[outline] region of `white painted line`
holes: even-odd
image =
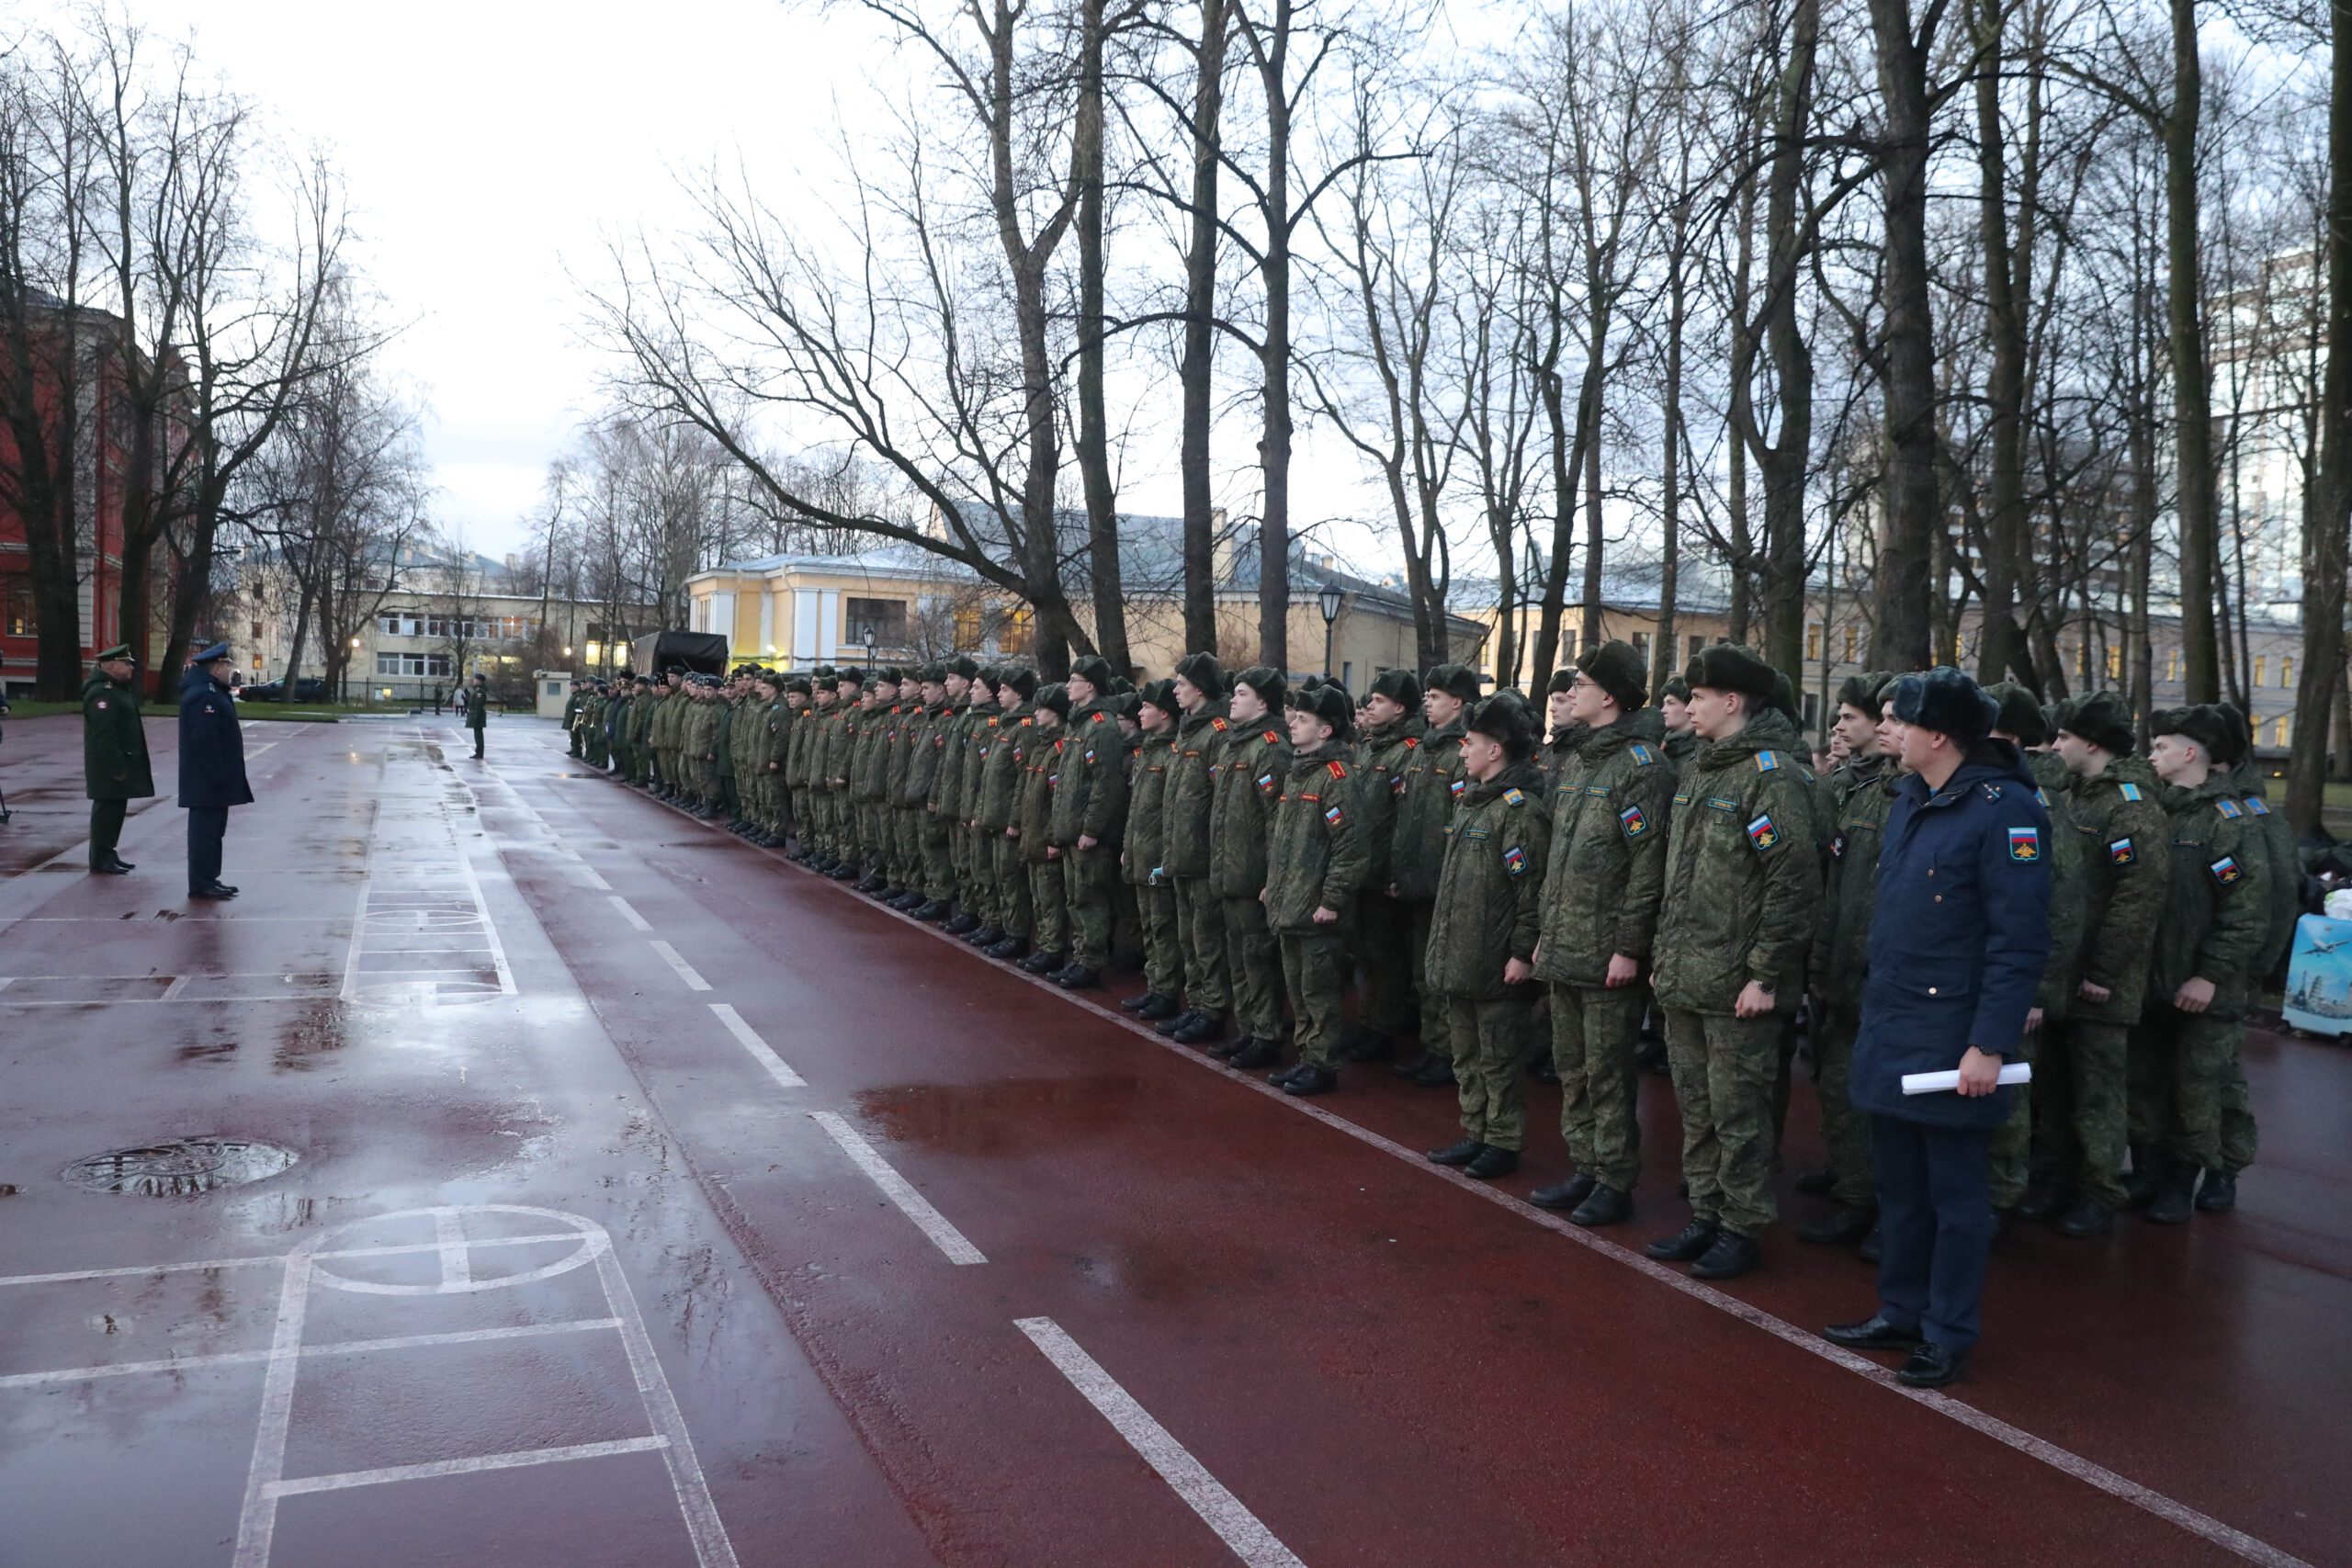
[[[879,1188],[888,1199],[910,1219],[952,1262],[960,1265],[985,1264],[987,1258],[873,1149],[866,1140],[836,1113],[819,1111],[810,1115]]]
[[[653,927],[622,897],[615,893],[609,899],[614,908],[633,929],[639,931],[650,931]]]
[[[619,1328],[618,1318],[598,1318],[544,1325],[530,1325],[339,1342],[300,1347],[299,1353],[303,1359],[362,1354]],[[151,1360],[111,1363],[0,1376],[0,1389],[82,1382],[152,1372],[173,1372],[266,1361],[273,1352],[260,1349],[195,1355]]]
[[[443,1208],[434,1213],[443,1286],[461,1291],[471,1284],[469,1258],[461,1219],[455,1209]]]
[[[550,1448],[277,1481],[269,1489],[272,1500],[288,1496],[401,1482],[665,1450],[670,1440],[658,1435],[595,1443]]]
[[[592,867],[581,863],[574,869],[585,886],[599,891],[609,891],[611,885]]]
[[[13,982],[14,976],[0,976],[0,990],[6,990]]]
[[[194,976],[184,974],[173,978],[164,992],[156,1000],[164,1002],[170,1002],[177,999],[187,987]]]
[[[711,1010],[728,1030],[782,1088],[789,1089],[806,1087],[803,1079],[788,1066],[740,1015],[735,1008],[727,1003],[711,1003]]]
[[[232,1568],[266,1568],[270,1556],[277,1509],[274,1487],[281,1478],[313,1260],[307,1251],[299,1251],[288,1258],[262,1396],[255,1440],[242,1509]]]
[[[70,1282],[112,1278],[137,1278],[177,1272],[205,1272],[247,1267],[285,1265],[293,1254],[277,1254],[0,1277],[0,1286]],[[440,1243],[433,1242],[322,1250],[311,1254],[314,1260],[401,1256],[440,1252]],[[578,1230],[477,1239],[468,1243],[470,1249],[580,1241]]]
[[[1039,1317],[1016,1320],[1015,1325],[1200,1518],[1209,1526],[1239,1561],[1252,1568],[1305,1568],[1301,1561],[1287,1548],[1052,1319]]]
[[[712,987],[666,941],[655,940],[650,944],[678,975],[690,989],[696,991],[709,991]]]
[[[738,1560],[710,1494],[672,1388],[659,1363],[630,1287],[608,1241],[598,1252],[595,1264],[608,1303],[622,1319],[618,1330],[643,1406],[664,1446],[662,1450],[676,1498],[701,1568],[738,1568]]]

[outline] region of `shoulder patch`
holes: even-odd
[[[1508,874],[1515,878],[1523,875],[1528,868],[1528,858],[1522,847],[1511,846],[1503,852],[1503,864]]]
[[[1774,847],[1780,840],[1780,830],[1768,814],[1758,816],[1748,824],[1746,831],[1755,848],[1759,852],[1767,851]]]
[[[2260,796],[2247,796],[2244,802],[2245,809],[2251,815],[2256,817],[2267,817],[2270,813],[2266,801]]]
[[[1419,738],[1411,736],[1408,736],[1403,739],[1403,745],[1409,750],[1418,748],[1419,744]]]
[[[2041,859],[2041,848],[2038,829],[2030,826],[2010,828],[2007,831],[2009,859],[2018,862],[2033,862]]]
[[[1343,825],[1346,819],[1343,808],[1338,805],[1332,805],[1324,811],[1323,816],[1329,827],[1336,829]]]
[[[2209,868],[2217,884],[2225,886],[2233,885],[2242,879],[2243,872],[2233,857],[2226,855],[2211,863]]]
[[[1277,745],[1281,743],[1283,738],[1278,731],[1270,728],[1262,732],[1261,739],[1270,745]]]
[[[2046,794],[2042,788],[2038,786],[2034,792],[2037,802],[2048,808],[2050,804]]]
[[[2216,803],[2220,815],[2225,819],[2234,819],[2243,816],[2244,810],[2238,802],[2227,796],[2221,796]]]
[[[1226,732],[1229,727],[1227,721],[1225,717],[1220,716],[1211,719],[1212,728],[1218,732]]]
[[[1648,830],[1648,821],[1638,805],[1632,805],[1618,814],[1624,834],[1627,838],[1639,838]]]
[[[1756,769],[1760,773],[1768,773],[1779,769],[1780,763],[1776,754],[1772,750],[1759,750],[1755,757]]]
[[[1349,775],[1348,769],[1344,763],[1336,760],[1327,762],[1327,771],[1333,779],[1346,779]]]
[[[2132,864],[2137,860],[2136,849],[2132,840],[2129,836],[2109,842],[2108,848],[2111,864],[2120,866]]]
[[[1467,785],[1466,778],[1455,778],[1449,783],[1449,793],[1452,797],[1458,799],[1465,792]]]
[[[1984,795],[1988,802],[1998,801],[2001,797],[2001,785],[1988,782],[1981,785]]]
[[[1524,804],[1526,796],[1521,789],[1515,787],[1505,790],[1502,798],[1506,804],[1515,807]]]
[[[1657,754],[1645,742],[1634,741],[1628,750],[1636,765],[1645,766],[1653,765],[1657,760]]]
[[[2143,797],[2143,792],[2137,784],[2127,782],[2120,784],[2120,790],[2122,799],[2128,802],[2139,802]]]

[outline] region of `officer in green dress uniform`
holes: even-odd
[[[95,672],[83,689],[85,794],[91,802],[89,868],[96,874],[124,874],[135,869],[116,852],[130,800],[152,797],[155,794],[136,683],[136,662],[129,645],[119,645],[97,655]]]

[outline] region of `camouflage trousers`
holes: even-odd
[[[1367,1028],[1394,1038],[1414,1032],[1418,1021],[1419,954],[1413,947],[1413,907],[1378,893],[1367,893],[1359,900],[1357,931],[1359,950],[1367,980],[1362,1018]]]
[[[890,809],[892,841],[892,885],[910,891],[925,888],[928,879],[924,840],[927,814],[922,807],[896,807]]]
[[[2120,1177],[2128,1141],[2126,1090],[2130,1027],[2120,1023],[2069,1020],[2058,1024],[2045,1023],[2031,1089],[2035,1103],[2032,1113],[2039,1160],[2059,1185],[2115,1211],[2127,1205]]]
[[[1683,1125],[1683,1169],[1694,1218],[1713,1222],[1740,1235],[1754,1238],[1778,1216],[1770,1173],[1774,1156],[1771,1104],[1784,1020],[1777,1013],[1749,1019],[1668,1009],[1664,1017],[1669,1067]]]
[[[1991,1132],[1989,1152],[1989,1190],[1993,1208],[2005,1211],[2015,1207],[2023,1201],[2030,1181],[2033,1125],[2032,1100],[2030,1092],[2012,1090],[2009,1116]]]
[[[1221,902],[1212,893],[1205,876],[1176,878],[1171,885],[1184,976],[1184,998],[1190,1008],[1222,1019],[1231,1004]]]
[[[2253,1164],[2258,1148],[2258,1133],[2243,1069],[2243,1046],[2233,1057],[2231,1079],[2222,1090],[2219,1130],[2221,1169],[2233,1176]]]
[[[1441,994],[1439,1000],[1445,1012],[1447,1035],[1458,1047],[1453,1061],[1463,1130],[1467,1137],[1497,1148],[1518,1151],[1525,1142],[1525,1070],[1536,987],[1517,987],[1504,998],[1490,1000]]]
[[[569,754],[573,757],[583,757],[585,753],[584,729],[576,720],[568,729],[570,739]]]
[[[975,916],[984,927],[1005,930],[1002,910],[1003,895],[996,872],[995,843],[1001,840],[971,827],[958,829],[965,869],[959,874],[962,908]]]
[[[1278,940],[1285,985],[1295,1022],[1299,1063],[1327,1070],[1337,1070],[1336,1052],[1344,1029],[1344,999],[1352,967],[1347,936],[1336,926],[1309,934],[1282,934]]]
[[[1871,1131],[1868,1116],[1855,1108],[1850,1098],[1850,1074],[1860,1020],[1857,1006],[1842,998],[1819,999],[1811,1013],[1811,1041],[1823,1135],[1830,1165],[1838,1176],[1832,1197],[1839,1207],[1854,1209],[1873,1208],[1876,1201],[1871,1153]]]
[[[1453,1015],[1448,1003],[1428,982],[1427,955],[1434,908],[1434,900],[1408,903],[1408,962],[1419,996],[1419,1041],[1424,1051],[1433,1061],[1451,1062],[1458,1059],[1451,1032]]]
[[[1062,871],[1073,962],[1085,968],[1100,971],[1109,964],[1114,920],[1115,883],[1117,878],[1116,850],[1099,842],[1088,850],[1070,845],[1061,846],[1059,865]]]
[[[1028,941],[1035,929],[1035,911],[1027,867],[1018,840],[1005,837],[1001,829],[989,840],[993,862],[993,891],[996,922],[1009,937]]]
[[[2135,1145],[2160,1147],[2200,1168],[2228,1168],[2222,1146],[2223,1104],[2242,1077],[2239,1063],[2245,1028],[2243,1018],[2223,1019],[2185,1012],[2159,1003],[2132,1033],[2130,1043],[2129,1098],[2130,1141]],[[2242,1150],[2250,1160],[2251,1147]]]
[[[922,862],[923,887],[928,898],[943,904],[953,904],[957,897],[959,883],[956,848],[963,837],[945,818],[925,807],[920,810],[919,839]]]
[[[1068,954],[1069,937],[1066,872],[1059,859],[1033,861],[1027,863],[1033,914],[1032,944],[1042,953]]]
[[[1157,884],[1146,883],[1135,885],[1142,936],[1145,980],[1148,992],[1171,998],[1180,996],[1183,983],[1182,955],[1178,932],[1177,901],[1173,886],[1164,880]]]
[[[1547,987],[1553,1062],[1562,1088],[1562,1135],[1579,1172],[1623,1192],[1634,1190],[1640,1166],[1637,1049],[1640,1026],[1648,1000],[1647,987],[1637,984],[1615,989],[1557,984]]]
[[[1268,924],[1264,904],[1256,897],[1221,898],[1221,916],[1226,940],[1227,967],[1236,1029],[1244,1037],[1278,1041],[1283,1028],[1283,973],[1281,949]]]

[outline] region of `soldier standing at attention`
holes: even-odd
[[[1776,671],[1744,646],[1720,644],[1705,649],[1687,668],[1690,721],[1701,743],[1678,783],[1652,985],[1663,1011],[1671,1074],[1683,1123],[1683,1166],[1692,1213],[1684,1229],[1645,1248],[1657,1260],[1690,1262],[1697,1278],[1725,1279],[1747,1273],[1761,1259],[1757,1238],[1778,1213],[1772,1188],[1772,1103],[1783,1014],[1801,998],[1822,875],[1813,840],[1811,785],[1792,756],[1795,728],[1773,705]]]
[[[238,888],[221,882],[223,844],[230,809],[254,800],[246,774],[241,728],[230,692],[232,677],[227,643],[216,643],[198,652],[183,681],[179,700],[178,804],[187,810],[189,897],[220,901],[236,897]]]
[[[978,831],[989,839],[1000,938],[982,951],[999,960],[1019,959],[1028,952],[1036,919],[1030,877],[1019,833],[1021,801],[1026,788],[1029,752],[1042,740],[1031,704],[1038,686],[1034,671],[1011,667],[998,682],[999,727],[984,766],[977,818]]]
[[[1004,674],[997,665],[980,666],[968,687],[967,734],[956,768],[961,776],[956,789],[957,813],[954,827],[962,844],[960,875],[962,911],[942,929],[984,949],[1004,938],[1000,911],[1001,891],[997,885],[994,847],[979,828],[980,803],[989,760],[1002,733],[997,694]]]
[[[1668,678],[1661,689],[1659,708],[1666,733],[1666,749],[1669,760],[1679,770],[1686,769],[1700,742],[1691,726],[1688,706],[1690,694],[1690,683],[1681,675]]]
[[[1254,666],[1236,676],[1227,708],[1231,725],[1219,762],[1210,823],[1211,889],[1219,902],[1227,942],[1227,970],[1232,990],[1237,1038],[1231,1048],[1211,1051],[1239,1069],[1264,1068],[1278,1060],[1283,1022],[1282,952],[1268,923],[1261,896],[1267,885],[1269,825],[1288,763],[1287,739],[1272,716],[1284,705],[1285,678],[1271,667]]]
[[[1808,972],[1810,1032],[1823,1139],[1830,1161],[1820,1180],[1809,1173],[1797,1180],[1800,1190],[1826,1191],[1834,1199],[1832,1213],[1801,1223],[1796,1232],[1805,1242],[1856,1246],[1868,1236],[1876,1219],[1868,1120],[1852,1103],[1849,1085],[1854,1043],[1858,1034],[1883,831],[1903,774],[1899,764],[1881,749],[1882,700],[1894,676],[1874,671],[1847,677],[1839,688],[1833,734],[1849,759],[1821,784],[1832,815],[1830,851]]]
[[[1352,711],[1346,692],[1335,684],[1310,684],[1291,694],[1285,719],[1290,743],[1289,761],[1274,809],[1264,899],[1269,927],[1277,937],[1300,1057],[1294,1067],[1270,1074],[1269,1081],[1299,1098],[1335,1089],[1345,994],[1351,976],[1347,930],[1363,877],[1365,856],[1357,824],[1360,794],[1357,775],[1340,754],[1352,736]]]
[[[959,937],[976,930],[979,922],[971,907],[976,892],[969,862],[969,834],[966,831],[963,785],[976,716],[971,690],[978,667],[969,657],[959,654],[942,664],[944,701],[936,708],[933,744],[938,755],[925,807],[923,840],[931,900],[941,904],[942,931]]]
[[[130,801],[155,795],[136,683],[136,664],[129,645],[119,645],[97,655],[94,674],[83,689],[85,796],[91,801],[88,868],[96,874],[125,874],[135,868],[116,853]]]
[[[1173,890],[1165,873],[1163,818],[1167,783],[1175,746],[1177,708],[1170,681],[1148,682],[1138,694],[1137,718],[1139,736],[1130,776],[1128,818],[1121,850],[1120,868],[1125,882],[1135,889],[1143,940],[1145,992],[1120,1002],[1121,1010],[1153,1023],[1177,1015],[1183,976]]]
[[[2257,987],[2281,976],[2299,915],[2300,863],[2292,826],[2267,802],[2263,774],[2252,753],[2253,735],[2244,712],[2233,705],[2223,705],[2233,722],[2228,783],[2246,811],[2246,819],[2268,850],[2265,898],[2272,921],[2253,974]],[[2241,1063],[2222,1091],[2220,1127],[2220,1165],[2207,1169],[2197,1190],[2196,1207],[2202,1212],[2222,1213],[2235,1206],[2235,1176],[2256,1157],[2257,1131]]]
[[[488,708],[488,694],[485,677],[478,672],[473,676],[465,715],[466,727],[472,732],[473,759],[483,760],[485,731]]]
[[[1551,826],[1536,765],[1534,721],[1518,694],[1506,691],[1476,707],[1458,743],[1464,772],[1460,800],[1447,826],[1430,930],[1425,981],[1445,1010],[1464,1137],[1427,1156],[1434,1163],[1462,1167],[1465,1175],[1486,1180],[1515,1170],[1525,1135],[1524,1068],[1535,991],[1533,963],[1541,928],[1541,891],[1549,859]]]
[[[1448,1033],[1451,1011],[1430,981],[1430,946],[1439,880],[1447,849],[1446,827],[1457,801],[1467,792],[1464,747],[1465,709],[1478,697],[1477,673],[1463,664],[1433,666],[1422,684],[1426,731],[1404,770],[1402,791],[1395,791],[1396,815],[1390,840],[1388,896],[1406,906],[1409,970],[1419,988],[1419,1053],[1391,1069],[1426,1088],[1455,1085],[1455,1053]]]
[[[1422,690],[1417,674],[1409,669],[1393,668],[1377,673],[1360,710],[1363,716],[1359,730],[1358,834],[1364,846],[1364,889],[1358,901],[1356,940],[1366,977],[1362,1026],[1339,1053],[1345,1061],[1370,1062],[1389,1056],[1396,1038],[1416,1029],[1420,953],[1413,947],[1411,908],[1393,894],[1392,851],[1407,773],[1423,744],[1427,726],[1419,712]]]
[[[1631,645],[1612,639],[1580,655],[1570,673],[1563,718],[1584,737],[1553,781],[1550,854],[1543,888],[1541,942],[1534,957],[1535,976],[1548,987],[1553,1061],[1562,1087],[1562,1132],[1577,1168],[1571,1178],[1530,1194],[1538,1206],[1569,1210],[1572,1222],[1590,1227],[1626,1219],[1639,1167],[1636,1050],[1647,994],[1643,973],[1651,957],[1675,791],[1675,772],[1663,752],[1663,726],[1647,702],[1645,663]]]
[[[587,693],[576,685],[569,692],[561,715],[561,724],[569,737],[569,755],[584,759],[584,739],[581,726]]]
[[[1055,682],[1039,689],[1023,766],[1023,781],[1012,836],[1018,840],[1031,886],[1034,952],[1020,963],[1025,972],[1042,976],[1055,974],[1069,965],[1067,884],[1060,860],[1062,850],[1052,841],[1053,807],[1064,760],[1065,739],[1062,732],[1071,707],[1067,687]]]
[[[2105,692],[2086,694],[2064,716],[2054,747],[2072,776],[2071,807],[2085,843],[2086,883],[2079,981],[2048,1070],[2064,1074],[2072,1112],[2073,1165],[2060,1173],[2060,1184],[2075,1196],[2057,1224],[2062,1234],[2083,1239],[2104,1235],[2132,1196],[2120,1177],[2130,1130],[2127,1103],[2128,1039],[2143,1014],[2169,868],[2169,822],[2157,796],[2155,775],[2132,752],[2136,739],[2130,708],[2120,695]],[[2155,1150],[2133,1151],[2133,1168],[2152,1196]]]
[[[2238,1075],[2246,1003],[2270,928],[2266,846],[2214,757],[2229,753],[2235,725],[2219,706],[2201,705],[2153,715],[2151,765],[2165,787],[2160,792],[2170,821],[2168,896],[2160,919],[2149,981],[2150,1004],[2130,1046],[2129,1117],[2133,1145],[2154,1152],[2155,1188],[2145,1213],[2153,1223],[2188,1223],[2199,1171],[2222,1168],[2222,1096]]]
[[[924,665],[914,673],[911,690],[901,697],[900,740],[895,749],[889,786],[901,897],[892,901],[894,908],[926,919],[938,919],[947,908],[934,894],[928,830],[932,814],[929,808],[944,744],[944,726],[948,716],[943,664]]]
[[[1221,1039],[1230,996],[1222,910],[1212,888],[1210,825],[1216,780],[1229,730],[1226,677],[1214,653],[1200,650],[1179,660],[1170,689],[1180,712],[1162,812],[1162,865],[1174,897],[1178,940],[1184,968],[1184,1010],[1154,1025],[1156,1032],[1184,1044],[1202,1044]]]
[[[1069,706],[1050,831],[1051,841],[1060,850],[1072,950],[1067,966],[1048,976],[1067,989],[1096,989],[1110,957],[1119,839],[1126,815],[1125,745],[1107,700],[1112,673],[1108,662],[1096,655],[1076,660],[1066,685]]]
[[[1996,707],[1966,674],[1947,667],[1900,678],[1892,697],[1905,776],[1884,827],[1860,1031],[1853,1055],[1852,1100],[1869,1115],[1883,1237],[1878,1311],[1868,1319],[1828,1326],[1824,1337],[1848,1348],[1907,1352],[1897,1379],[1910,1387],[1942,1387],[1962,1378],[1979,1334],[1980,1301],[1994,1220],[1986,1184],[1990,1134],[2007,1116],[2009,1089],[1996,1082],[2005,1057],[2016,1055],[2048,955],[2049,818],[2035,797],[2036,784],[2013,745],[1988,738]],[[1904,1074],[1956,1070],[1958,1092],[1903,1093]]]

